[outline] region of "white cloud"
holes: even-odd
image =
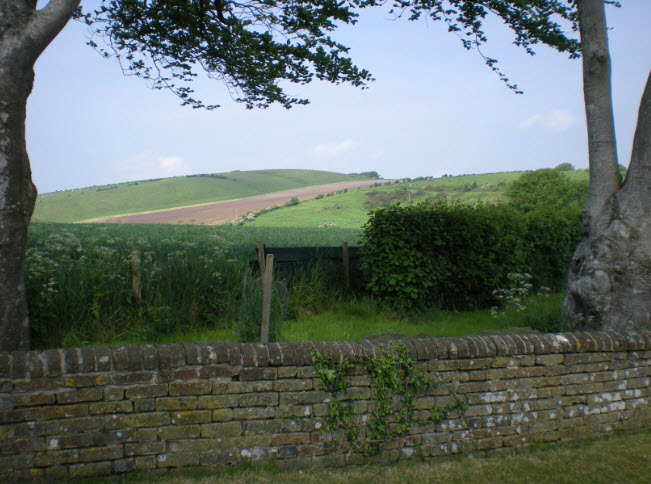
[[[157,178],[162,178],[185,175],[190,173],[190,167],[181,157],[173,156],[158,156],[150,152],[143,152],[130,157],[123,161],[116,164],[113,168],[122,176],[130,180]]]
[[[336,158],[346,153],[357,149],[361,144],[351,139],[348,139],[338,143],[326,143],[318,144],[310,150],[310,153],[315,156],[321,158]]]
[[[579,122],[579,118],[570,111],[566,109],[556,109],[541,113],[536,114],[523,121],[519,126],[520,129],[529,129],[535,127],[541,127],[548,130],[555,131],[565,131],[575,125]]]

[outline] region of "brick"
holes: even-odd
[[[313,387],[313,383],[311,379],[292,379],[290,380],[277,380],[273,382],[273,391],[278,392],[290,392],[302,390],[311,390]]]
[[[253,394],[245,394],[240,397],[239,402],[239,407],[271,406],[278,405],[279,398],[278,393],[255,393]]]
[[[116,413],[128,413],[133,411],[133,403],[129,401],[118,401],[114,402],[97,402],[89,404],[89,414],[94,415]]]
[[[102,400],[103,396],[102,390],[93,388],[94,389],[72,390],[67,390],[59,392],[56,395],[57,402],[65,404],[69,403],[88,402]]]
[[[156,461],[157,463],[156,456],[150,456],[135,457],[134,466],[134,470],[139,472],[144,471],[152,470],[156,468]]]
[[[243,430],[241,422],[221,422],[219,423],[215,423],[205,424],[201,426],[201,437],[234,437],[242,435]]]
[[[549,354],[547,355],[537,355],[535,359],[535,364],[538,365],[550,366],[555,365],[559,365],[563,363],[565,358],[565,354]]]
[[[241,370],[239,375],[240,381],[252,381],[269,380],[273,380],[277,379],[277,369],[269,367],[265,368],[259,367],[261,368],[245,368]]]
[[[192,396],[190,397],[160,397],[155,399],[155,408],[157,411],[176,410],[192,410],[197,408],[197,397]]]
[[[121,429],[128,428],[153,427],[167,425],[170,423],[170,417],[168,413],[164,412],[150,412],[148,413],[126,414],[118,414],[106,415],[104,423],[107,428],[112,429]]]
[[[103,390],[104,394],[103,399],[107,401],[113,401],[120,400],[124,399],[125,391],[124,387],[108,387]]]
[[[124,446],[124,456],[134,456],[153,455],[165,452],[165,441],[157,441],[159,442],[126,443]]]
[[[138,372],[130,372],[126,373],[122,372],[115,372],[111,373],[111,383],[115,385],[128,385],[147,384],[151,384],[154,380],[155,375],[149,371],[142,371]]]
[[[142,399],[138,399],[133,401],[133,408],[135,412],[147,412],[155,410],[156,404],[156,398],[144,398]]]
[[[101,475],[110,474],[113,468],[112,462],[94,462],[90,463],[87,463],[69,466],[69,474],[71,478],[81,478],[94,476]]]
[[[79,450],[75,449],[66,449],[68,450],[48,451],[44,453],[37,454],[34,458],[34,465],[38,467],[46,467],[62,464],[77,463],[79,458]]]
[[[169,395],[173,396],[206,395],[211,393],[212,387],[212,383],[209,381],[197,381],[193,382],[173,382],[169,384]]]
[[[236,408],[232,410],[232,415],[234,420],[240,420],[261,419],[270,418],[274,417],[275,412],[274,407],[256,407],[250,408]]]
[[[150,385],[139,385],[126,388],[125,393],[125,397],[130,400],[134,400],[143,398],[147,398],[164,396],[168,395],[168,389],[167,385],[163,384],[154,384]]]
[[[211,410],[192,410],[190,411],[176,411],[170,413],[171,423],[175,425],[182,425],[202,423],[211,422]]]
[[[214,409],[221,408],[234,407],[238,406],[238,404],[240,397],[239,393],[234,395],[219,395],[201,396],[197,398],[197,408],[202,409]]]
[[[107,447],[98,447],[79,450],[79,462],[90,462],[119,459],[123,457],[123,446],[109,446]]]
[[[133,471],[135,468],[135,459],[131,458],[124,458],[113,461],[113,468],[114,472],[119,473],[123,473]]]
[[[217,422],[229,421],[233,419],[233,410],[229,408],[224,408],[220,409],[216,409],[212,411],[211,417],[212,421]]]
[[[15,379],[19,379],[27,377],[28,371],[29,370],[28,363],[28,352],[24,351],[15,351],[11,353],[10,362],[10,376]],[[60,371],[59,373],[55,372],[47,376],[55,376],[60,375]],[[57,351],[55,350],[49,350],[52,351]]]
[[[29,406],[44,405],[51,404],[55,402],[55,395],[51,393],[37,392],[39,393],[20,394],[16,394],[12,397],[13,405],[18,407]]]
[[[64,385],[67,387],[81,388],[86,387],[95,387],[108,385],[110,382],[110,376],[103,374],[77,374],[79,375],[65,376],[64,379]]]
[[[182,467],[199,464],[199,455],[195,452],[183,452],[181,453],[173,453],[161,454],[157,456],[157,467],[165,468],[166,467]]]
[[[271,441],[271,445],[292,445],[309,444],[311,441],[309,433],[291,433],[289,434],[282,434],[274,436]]]
[[[171,344],[165,345],[157,346],[159,362],[159,369],[167,369],[181,367],[185,365],[185,351],[182,344]]]
[[[201,434],[201,427],[198,425],[176,425],[172,426],[160,427],[157,432],[158,437],[163,441],[182,439],[190,439],[199,437]]]
[[[273,390],[273,381],[267,380],[269,381],[241,382],[230,382],[226,384],[227,389],[226,392],[231,394],[236,393],[268,392]],[[221,391],[215,392],[215,384],[213,387],[213,393],[224,393]]]

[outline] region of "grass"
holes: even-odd
[[[342,228],[361,228],[368,219],[369,210],[386,206],[391,203],[399,202],[405,204],[410,202],[414,203],[441,198],[470,202],[498,203],[505,201],[504,191],[507,185],[519,177],[523,172],[506,172],[501,173],[457,176],[433,179],[419,179],[406,183],[384,185],[368,189],[356,190],[312,200],[304,201],[295,206],[287,207],[260,215],[246,225],[253,227],[318,227],[324,224]],[[584,172],[562,172],[574,179],[588,178],[588,174]]]
[[[259,170],[225,173],[206,176],[190,176],[132,182],[56,192],[39,195],[36,205],[33,220],[43,222],[74,222],[149,211],[153,211],[248,197],[309,186],[368,179],[363,176],[311,170]]]
[[[101,478],[87,479],[80,482],[107,483],[156,482],[161,484],[256,483],[364,483],[464,483],[532,484],[552,482],[558,484],[591,483],[646,483],[651,481],[651,467],[649,463],[649,450],[651,446],[651,435],[646,427],[635,431],[619,432],[599,439],[536,445],[525,449],[514,455],[486,457],[444,457],[419,461],[403,461],[388,465],[371,464],[337,469],[311,468],[304,470],[279,470],[271,464],[218,471],[206,469],[159,471]]]

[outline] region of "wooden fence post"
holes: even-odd
[[[264,274],[265,270],[265,256],[264,252],[265,252],[264,242],[260,241],[258,243],[258,256],[259,270],[261,275]]]
[[[269,329],[271,306],[272,287],[273,279],[273,269],[274,255],[269,253],[266,257],[266,262],[263,277],[263,300],[262,313],[261,336],[261,343],[269,343]]]
[[[344,271],[345,282],[347,290],[350,290],[350,268],[349,251],[348,242],[342,242],[342,255]]]
[[[140,248],[135,245],[132,249],[131,265],[132,275],[132,289],[138,301],[142,300],[141,299],[141,263]]]

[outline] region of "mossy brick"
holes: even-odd
[[[159,369],[166,369],[182,367],[186,364],[185,357],[185,351],[182,344],[170,344],[164,345],[157,346],[159,362]]]
[[[182,343],[183,348],[185,352],[185,360],[187,365],[199,365],[203,364],[201,353],[201,349],[199,345],[195,343]]]
[[[563,396],[565,393],[565,387],[561,386],[557,386],[553,387],[543,387],[538,389],[537,392],[539,398],[556,397]]]
[[[460,383],[456,386],[456,390],[460,393],[473,393],[486,392],[490,390],[491,384],[489,381],[473,381],[471,382],[466,382]],[[445,394],[449,393],[449,389],[442,389],[442,392],[438,392],[435,394]]]
[[[123,446],[111,446],[88,448],[79,450],[79,462],[91,462],[113,460],[122,458],[124,454]]]
[[[157,467],[161,468],[172,467],[182,467],[194,465],[199,465],[199,455],[195,452],[180,452],[178,453],[173,453],[159,454],[157,457]]]
[[[569,385],[585,383],[589,381],[589,375],[584,373],[579,374],[572,374],[564,375],[560,377],[561,384],[565,385]]]
[[[153,427],[167,425],[170,423],[170,417],[168,412],[148,412],[146,413],[124,414],[114,414],[105,416],[104,425],[110,429],[136,428],[145,427]]]
[[[155,379],[155,374],[149,371],[142,371],[138,372],[113,372],[110,374],[111,380],[111,384],[116,385],[127,385],[148,384],[152,384]]]
[[[64,404],[84,402],[92,402],[102,400],[103,396],[103,393],[101,389],[93,388],[85,389],[66,390],[57,392],[56,397],[57,403]]]
[[[80,349],[76,348],[72,349],[68,349],[62,350],[63,368],[65,374],[72,374],[79,373],[83,371],[82,357]]]
[[[14,385],[12,381],[10,380],[0,380],[0,394],[5,393],[3,394],[12,393],[14,389]]]
[[[140,345],[140,350],[142,361],[143,369],[148,370],[159,370],[159,364],[157,347],[153,345]]]
[[[17,379],[26,378],[28,375],[29,366],[28,368],[28,352],[24,351],[15,351],[11,353],[10,360],[10,374],[11,378]],[[51,376],[58,376],[55,374]]]
[[[197,396],[191,396],[189,397],[160,397],[155,399],[155,409],[158,411],[183,410],[193,410],[197,408]]]
[[[114,346],[110,347],[111,354],[113,363],[114,369],[118,371],[124,371],[129,369],[129,360],[126,346],[119,345],[121,346]]]
[[[165,384],[151,384],[149,385],[138,385],[127,387],[125,390],[125,395],[126,399],[133,400],[144,398],[148,398],[166,396],[168,395],[168,386]]]
[[[134,462],[134,470],[140,472],[145,471],[152,470],[156,468],[156,456],[152,455],[153,456],[141,456],[135,457]]]
[[[233,343],[228,342],[224,344],[227,346],[228,356],[228,361],[231,365],[238,366],[243,365],[243,360],[240,345]]]
[[[103,389],[103,399],[106,401],[112,401],[123,400],[125,395],[125,387],[108,387]]]
[[[260,367],[258,368],[244,368],[240,371],[239,376],[240,381],[254,381],[269,380],[273,380],[277,379],[277,369],[270,367]]]
[[[110,414],[115,413],[129,413],[134,411],[134,407],[132,401],[113,401],[111,402],[94,402],[89,404],[89,411],[90,415]]]
[[[246,367],[250,367],[257,366],[257,358],[256,351],[252,344],[241,344],[239,347],[241,353],[242,359],[242,365]]]
[[[78,388],[91,387],[100,387],[110,383],[110,377],[106,374],[94,374],[84,374],[68,375],[64,376],[63,380],[66,387]]]
[[[179,396],[202,395],[210,394],[212,389],[212,383],[209,381],[194,381],[190,382],[173,382],[169,384],[169,396]]]
[[[157,435],[160,440],[163,441],[183,439],[191,439],[198,438],[201,434],[201,427],[198,425],[174,425],[170,426],[165,426],[157,429]]]
[[[243,431],[242,423],[237,421],[231,421],[229,422],[210,423],[201,425],[201,437],[209,438],[218,437],[236,437],[242,435]],[[255,424],[252,422],[244,425],[250,425]]]
[[[112,370],[112,357],[110,348],[106,347],[94,347],[95,358],[95,362],[97,371],[108,371]]]
[[[229,421],[233,419],[233,410],[229,408],[223,408],[219,409],[212,410],[211,416],[211,420],[215,422],[220,422]]]
[[[110,474],[113,469],[113,465],[111,461],[107,461],[105,462],[95,462],[73,465],[69,466],[69,476],[72,478],[82,478]]]
[[[268,353],[269,360],[267,365],[273,366],[277,366],[283,364],[283,355],[281,347],[279,343],[270,343],[267,345]]]
[[[612,372],[610,371],[602,371],[598,372],[596,371],[590,373],[589,381],[592,382],[610,382],[614,381]],[[620,383],[620,381],[616,382]]]
[[[200,352],[202,364],[211,364],[228,363],[228,351],[226,346],[221,342],[214,343],[198,342],[197,346]]]
[[[286,378],[295,378],[297,374],[298,367],[294,366],[288,366],[284,367],[280,366],[282,367],[277,368],[277,376],[279,379]]]
[[[245,407],[243,408],[238,408],[232,409],[232,415],[234,420],[243,420],[262,419],[266,419],[274,417],[275,411],[275,407]]]
[[[344,393],[339,396],[339,400],[357,400],[370,399],[372,394],[370,387],[357,387],[351,386],[346,389]],[[319,403],[323,401],[318,399],[318,395],[322,395],[324,392],[309,392],[300,392],[304,397],[307,396],[307,400],[300,398],[298,403]]]
[[[269,356],[269,350],[268,345],[260,343],[254,343],[253,345],[255,349],[256,353],[257,365],[263,367],[269,366],[270,357]]]
[[[126,458],[118,459],[113,461],[113,471],[116,473],[124,473],[133,471],[135,468],[135,458]]]
[[[200,368],[196,367],[184,367],[182,368],[177,368],[160,370],[158,374],[158,381],[161,383],[168,383],[172,382],[181,381],[198,380],[200,377]]]
[[[272,406],[278,405],[279,398],[278,393],[269,392],[271,393],[263,393],[243,394],[240,398],[238,403],[240,407]]]
[[[94,428],[93,431],[85,433],[70,434],[70,433],[62,435],[58,434],[57,435],[49,436],[45,439],[45,447],[49,450],[56,450],[72,448],[76,448],[91,447],[96,445],[97,441],[94,437]]]
[[[285,380],[280,380],[274,381],[273,386],[273,391],[278,392],[290,392],[302,390],[310,390],[313,388],[313,384],[312,379],[289,379]]]
[[[304,391],[302,392],[289,392],[280,394],[279,404],[304,404],[321,403],[329,401],[332,397],[327,391]]]
[[[231,377],[235,374],[234,369],[229,366],[219,365],[212,365],[199,368],[199,378],[203,380],[214,380],[220,378]]]
[[[44,364],[42,359],[40,353],[34,352],[29,352],[27,355],[27,371],[30,379],[41,378],[45,376],[44,369]]]
[[[79,459],[79,449],[65,449],[67,450],[47,451],[44,453],[37,454],[34,458],[34,465],[37,467],[48,467],[63,464],[77,463]]]
[[[318,377],[318,374],[314,366],[307,366],[305,367],[298,367],[297,369],[297,373],[296,377],[300,379],[309,378],[314,378]]]
[[[535,365],[542,365],[547,366],[564,364],[563,363],[565,359],[565,354],[549,354],[545,355],[537,355],[535,361]]]
[[[129,457],[138,456],[149,455],[153,455],[165,452],[165,441],[158,441],[156,442],[146,442],[128,443],[124,444],[124,455]]]
[[[226,393],[232,394],[243,393],[264,392],[268,392],[273,390],[273,381],[269,380],[263,381],[237,382],[228,382],[226,385]],[[213,385],[213,393],[215,393],[215,385]],[[217,393],[224,393],[222,390]]]
[[[11,360],[10,353],[6,352],[0,352],[0,378],[6,378],[11,376]]]
[[[290,418],[307,417],[312,416],[312,409],[310,405],[281,405],[275,408],[273,416],[278,419]],[[326,408],[325,415],[328,415],[328,410]],[[324,406],[327,408],[327,405]]]
[[[53,393],[43,392],[36,392],[38,393],[18,394],[14,394],[11,399],[15,407],[19,407],[41,405],[46,405],[54,403],[56,399],[55,395]]]
[[[170,412],[171,423],[174,425],[183,425],[203,423],[211,422],[211,410],[190,410],[188,411],[176,411]]]
[[[133,401],[133,408],[135,412],[147,412],[155,410],[156,406],[156,398],[144,398],[142,399],[138,399]]]
[[[272,437],[271,441],[271,445],[276,445],[280,446],[289,445],[296,445],[309,444],[311,441],[309,433],[305,432],[299,432],[297,433],[280,434]]]
[[[626,388],[629,389],[648,388],[651,384],[651,379],[649,378],[630,378],[626,383]]]
[[[197,397],[197,408],[202,409],[217,409],[231,407],[237,407],[239,402],[240,394],[234,394],[232,395],[209,395],[201,396]]]
[[[629,379],[636,378],[640,378],[649,376],[649,367],[647,366],[639,366],[641,367],[632,368],[624,370],[625,372],[625,377]]]

